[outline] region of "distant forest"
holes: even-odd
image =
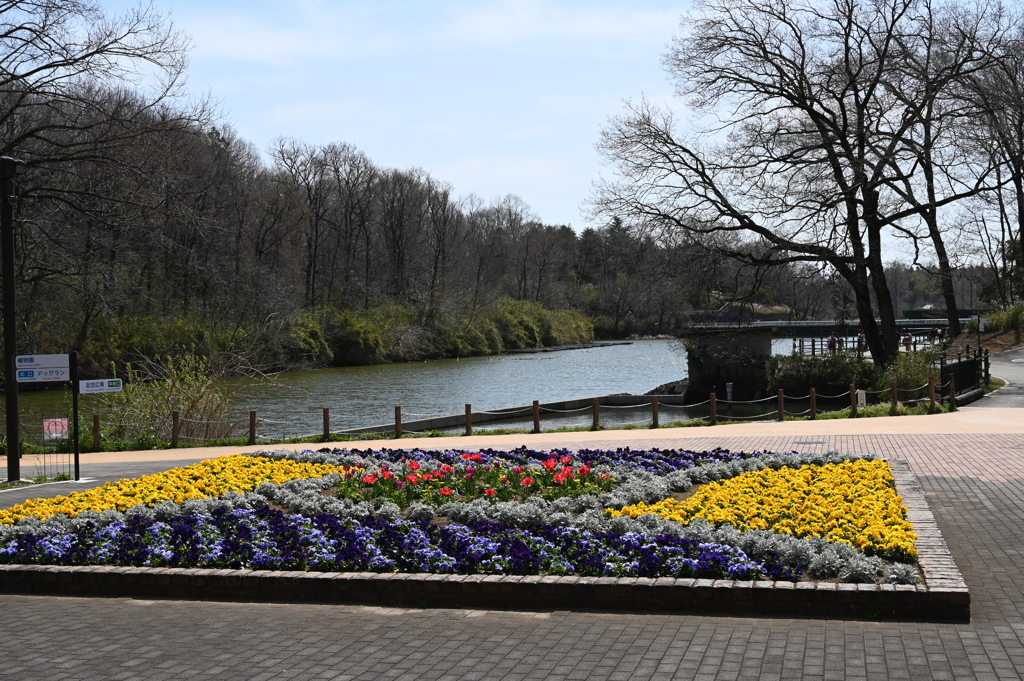
[[[22,352],[80,352],[86,375],[104,375],[110,366],[186,352],[232,355],[246,366],[281,369],[492,353],[511,348],[674,333],[690,318],[732,319],[744,315],[857,319],[844,283],[817,266],[791,265],[762,269],[720,257],[699,239],[656,237],[613,216],[603,227],[576,232],[568,225],[546,225],[521,198],[511,195],[491,200],[457,195],[457,189],[419,169],[382,168],[349,143],[315,145],[281,138],[264,155],[182,90],[187,62],[184,40],[163,17],[144,7],[104,22],[97,4],[45,2],[0,9],[6,31],[0,41],[0,95],[1,153],[27,162],[17,209],[17,277],[19,348]],[[895,263],[889,266],[898,309],[942,304],[937,282],[926,270]],[[957,271],[958,300],[980,305],[985,271],[963,267]],[[153,80],[141,82],[136,64],[145,62]],[[61,46],[48,38],[60,34],[68,40]]]

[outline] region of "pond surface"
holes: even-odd
[[[686,377],[686,356],[673,340],[645,340],[623,345],[608,345],[584,349],[494,356],[283,373],[263,382],[240,380],[233,385],[244,389],[236,396],[235,407],[240,422],[247,423],[247,411],[257,411],[260,437],[288,437],[322,432],[322,408],[330,408],[332,430],[394,422],[394,406],[401,406],[404,420],[464,412],[465,404],[471,404],[476,412],[531,404],[533,400],[548,402],[620,393],[643,394],[662,384]],[[70,413],[70,397],[67,391],[21,393],[22,424],[29,434],[42,431],[42,419]],[[649,410],[611,410],[601,418],[607,425],[649,419]],[[80,397],[84,433],[94,413],[101,410],[102,396],[87,395]],[[787,338],[773,342],[773,353],[789,353],[793,344]],[[590,424],[589,412],[562,421],[556,425]],[[684,416],[667,410],[662,421]]]

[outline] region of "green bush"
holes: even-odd
[[[342,312],[332,308],[326,308],[319,313],[333,361],[334,366],[365,365],[379,363],[385,360],[386,350],[386,338],[380,327],[365,315],[348,310]]]
[[[1004,308],[991,313],[987,316],[992,320],[991,324],[987,325],[987,329],[992,330],[1011,330],[1016,332],[1018,341],[1023,330],[1024,332],[1024,304],[1018,304],[1008,308]]]
[[[208,358],[191,353],[156,361],[146,361],[137,366],[129,365],[124,373],[124,389],[120,392],[104,394],[101,409],[104,427],[101,436],[115,447],[152,448],[172,439],[172,413],[178,411],[180,420],[179,436],[185,440],[207,440],[232,438],[240,431],[241,425],[230,417],[231,397],[244,387],[237,383],[230,389],[224,380],[237,372],[237,360],[225,361],[216,366]]]
[[[511,299],[506,297],[498,300],[492,307],[489,316],[496,326],[500,334],[505,349],[522,349],[543,347],[543,336],[540,328],[543,309],[540,304]]]
[[[929,377],[938,380],[938,371],[934,368],[938,361],[938,351],[920,351],[909,353],[900,353],[894,361],[886,367],[873,371],[872,384],[872,390],[887,390],[891,388],[891,384],[895,381],[899,389],[908,390],[922,387],[928,383]]]
[[[812,387],[822,394],[837,394],[847,391],[850,385],[865,386],[873,382],[874,367],[871,363],[850,354],[838,354],[814,357],[795,355],[784,355],[772,357],[769,370],[769,382],[775,390],[782,389],[788,394],[806,395]]]
[[[282,337],[280,352],[282,358],[287,365],[291,366],[314,367],[322,367],[329,366],[333,357],[333,353],[320,320],[314,314],[306,313],[297,316],[291,319]]]

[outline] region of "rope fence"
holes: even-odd
[[[340,431],[344,434],[373,433],[401,435],[421,435],[464,428],[467,436],[480,424],[532,419],[533,432],[541,432],[542,416],[556,422],[571,419],[584,426],[586,413],[594,430],[605,426],[661,426],[660,412],[671,409],[685,421],[700,421],[715,424],[721,419],[734,421],[779,420],[790,418],[829,416],[849,411],[849,417],[856,417],[860,408],[889,402],[894,410],[899,404],[946,403],[956,406],[962,380],[964,389],[974,389],[981,384],[969,379],[987,374],[987,366],[967,372],[948,363],[945,375],[913,388],[900,388],[894,381],[889,389],[859,389],[853,384],[847,391],[836,394],[818,394],[813,387],[807,395],[786,395],[781,389],[775,394],[748,400],[722,400],[713,392],[704,401],[683,403],[679,396],[607,396],[585,400],[576,400],[545,405],[535,401],[529,406],[474,411],[471,404],[465,404],[465,415],[432,415],[403,411],[401,406],[395,406],[394,422]],[[92,417],[92,451],[102,451],[105,440],[128,448],[149,449],[162,446],[243,440],[251,444],[272,439],[334,439],[329,408],[323,408],[323,428],[315,432],[305,421],[259,417],[254,410],[234,418],[219,417],[206,419],[173,411],[168,421],[114,420],[103,422],[98,414]],[[26,428],[23,437],[41,450],[65,447],[70,435],[66,431],[37,433]],[[44,419],[44,428],[55,428],[54,423],[65,424],[69,419],[62,415],[55,419]],[[82,442],[88,447],[88,424],[82,423]],[[764,413],[750,413],[773,403],[777,407]],[[787,402],[808,407],[800,410],[787,409]],[[41,465],[47,470],[57,463],[43,459]],[[648,412],[641,418],[629,418],[635,412]],[[987,362],[987,356],[977,352],[971,363],[980,357]],[[845,399],[849,406],[835,409]],[[818,408],[819,401],[825,402],[823,410]]]

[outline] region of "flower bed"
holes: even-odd
[[[109,482],[99,488],[51,498],[31,500],[0,512],[0,524],[10,524],[25,518],[45,519],[60,514],[73,517],[85,511],[100,512],[110,510],[123,511],[138,505],[150,506],[168,501],[180,504],[187,500],[217,497],[229,492],[242,493],[250,491],[263,483],[280,484],[294,479],[320,477],[336,471],[347,472],[347,468],[328,464],[303,462],[281,458],[273,459],[240,455],[232,455],[209,460],[157,474]]]
[[[909,563],[916,557],[915,535],[905,517],[906,510],[895,490],[893,476],[886,461],[861,461],[745,473],[727,481],[710,483],[686,500],[667,499],[651,505],[641,503],[610,512],[613,517],[620,515],[639,517],[650,512],[686,525],[699,517],[715,524],[729,523],[741,530],[759,529],[801,537],[820,537],[856,547],[868,554]]]
[[[805,538],[696,520],[686,525],[652,514],[608,516],[607,510],[662,500],[691,486],[755,471],[837,463],[848,458],[837,454],[818,455],[676,451],[534,452],[523,449],[510,452],[428,452],[378,451],[264,452],[252,457],[230,457],[221,470],[213,461],[161,474],[179,483],[166,487],[175,493],[160,496],[165,482],[148,477],[90,491],[94,497],[34,502],[12,510],[20,520],[0,529],[0,561],[9,563],[104,564],[155,566],[243,567],[257,569],[411,571],[471,573],[763,579],[835,578],[847,581],[913,583],[917,577],[911,564],[885,563],[846,544],[817,537]],[[222,488],[204,477],[218,470],[231,473]]]

